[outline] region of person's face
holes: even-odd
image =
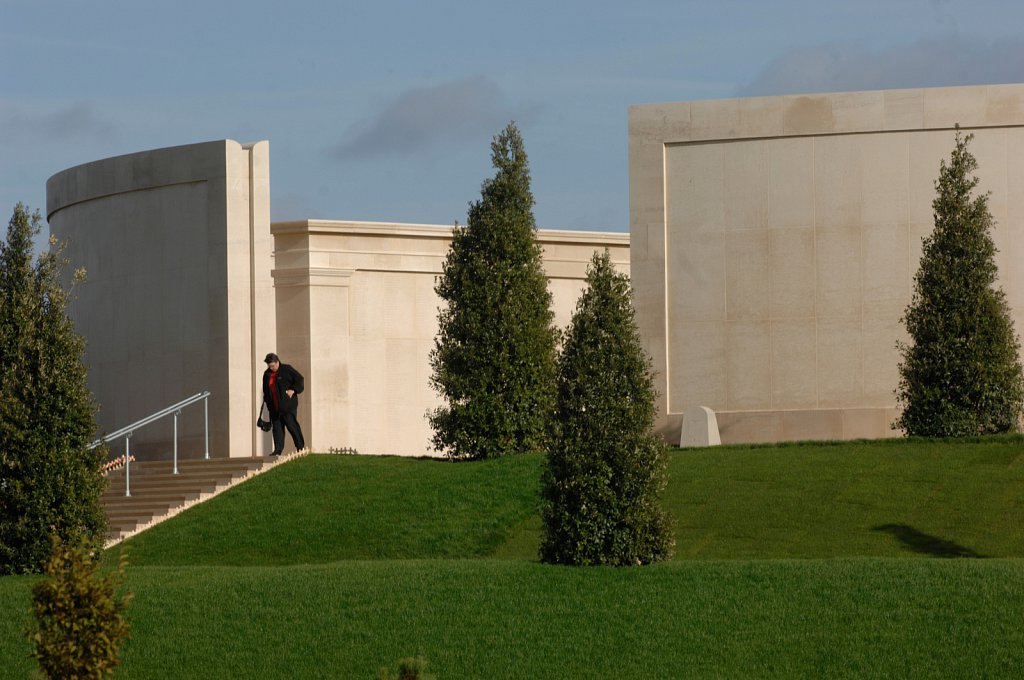
[[[280,366],[280,361],[271,361],[267,362],[268,368],[273,372],[277,372]]]

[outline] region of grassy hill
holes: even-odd
[[[1024,438],[1012,437],[965,442],[894,441],[680,450],[672,453],[664,503],[676,519],[677,560],[857,557],[948,556],[1024,557]],[[535,561],[541,529],[537,506],[542,457],[526,455],[476,463],[361,456],[313,456],[279,468],[124,543],[135,565],[277,565],[326,563],[344,560],[463,558],[491,557]]]
[[[664,503],[676,517],[677,558],[671,563],[636,569],[550,567],[535,562],[540,528],[536,512],[541,457],[527,456],[477,463],[347,456],[313,456],[275,469],[127,542],[133,633],[119,677],[313,677],[372,678],[378,668],[405,656],[423,655],[439,678],[864,677],[1019,677],[1024,666],[1024,438],[1014,437],[964,442],[900,441],[674,451]],[[27,617],[30,577],[5,577],[0,586],[0,677],[29,678],[32,667],[20,630]]]

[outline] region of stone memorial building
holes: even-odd
[[[684,410],[697,405],[714,409],[723,442],[890,436],[902,314],[908,301],[923,238],[932,228],[931,202],[940,163],[952,150],[955,124],[973,134],[982,190],[990,191],[1001,281],[1020,329],[1024,294],[1024,84],[753,98],[633,106],[629,112],[630,232],[539,231],[558,323],[568,323],[592,252],[608,247],[617,266],[631,275],[641,335],[653,359],[659,402],[658,432],[677,443]],[[70,311],[88,343],[86,358],[102,431],[110,431],[203,390],[209,390],[212,455],[246,456],[269,452],[268,435],[255,429],[264,354],[274,350],[308,379],[299,418],[314,449],[353,448],[362,453],[427,455],[430,431],[424,414],[438,403],[427,382],[438,311],[433,287],[450,241],[451,227],[313,220],[269,222],[269,143],[243,145],[227,140],[143,152],[92,162],[57,173],[47,183],[47,215],[52,233],[67,241],[70,260],[90,273]],[[132,449],[157,455],[168,447],[169,425],[138,432]],[[183,415],[182,440],[202,437],[202,419]]]

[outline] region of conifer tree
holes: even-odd
[[[607,250],[602,254],[595,253],[587,275],[587,287],[578,302],[567,333],[559,364],[556,413],[557,433],[543,472],[542,515],[546,531],[539,554],[543,562],[580,565],[623,565],[646,564],[670,557],[674,541],[669,517],[659,506],[659,496],[666,483],[667,452],[664,442],[653,434],[655,397],[650,359],[640,344],[628,278],[614,270]]]
[[[997,285],[996,249],[991,234],[994,222],[988,207],[988,194],[971,197],[979,181],[973,174],[978,163],[967,147],[973,135],[963,137],[957,126],[955,144],[948,163],[941,163],[933,206],[935,229],[925,241],[911,301],[903,317],[911,342],[897,344],[902,356],[896,397],[903,411],[894,425],[910,435],[938,437],[972,436],[1016,430],[1021,416],[1024,388],[1018,341],[1004,293]]]
[[[99,471],[106,453],[103,446],[91,451],[85,449],[94,432],[95,407],[86,385],[86,372],[82,360],[85,345],[65,311],[69,294],[60,280],[67,263],[58,244],[51,238],[51,250],[32,260],[32,238],[40,230],[40,216],[18,203],[8,226],[6,242],[0,244],[0,574],[38,572],[51,554],[51,534],[64,543],[80,543],[100,547],[106,523],[100,501],[106,483]],[[82,279],[85,272],[77,271],[74,278]]]
[[[430,358],[432,370],[431,385],[446,403],[429,414],[435,448],[455,459],[486,459],[510,454],[542,451],[546,448],[553,404],[557,336],[532,210],[533,204],[527,158],[519,130],[511,123],[491,143],[495,176],[483,182],[481,199],[470,205],[466,227],[455,228],[452,243],[435,289],[442,302],[439,314],[439,329]]]

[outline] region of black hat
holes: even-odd
[[[274,353],[268,353],[264,360],[265,363],[276,362],[280,362],[278,355]]]

